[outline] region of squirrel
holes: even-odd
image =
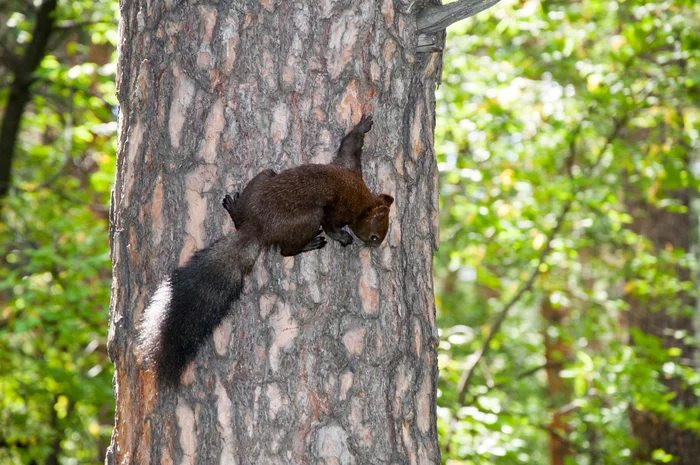
[[[247,184],[241,193],[225,196],[222,203],[234,223],[236,231],[219,239],[207,247],[196,252],[186,264],[176,269],[158,288],[144,313],[141,342],[146,358],[154,365],[157,379],[169,385],[177,385],[187,364],[195,358],[199,348],[228,313],[232,303],[240,297],[244,277],[251,271],[258,256],[264,250],[276,245],[284,257],[323,248],[327,244],[323,233],[343,246],[349,246],[354,238],[342,228],[346,225],[366,246],[375,247],[381,244],[388,232],[390,207],[394,199],[390,194],[371,194],[363,179],[361,157],[365,134],[371,129],[373,122],[371,115],[363,115],[359,123],[343,139],[336,157],[330,164],[307,164],[276,173],[270,169],[262,171]]]

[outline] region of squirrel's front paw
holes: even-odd
[[[302,249],[302,252],[304,252],[321,249],[321,248],[325,247],[326,243],[326,238],[323,236],[318,235],[311,241]]]
[[[340,233],[333,239],[335,239],[344,247],[345,247],[353,243],[354,240],[352,236],[346,231],[340,231]]]

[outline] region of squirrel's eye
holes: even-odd
[[[376,241],[380,239],[379,238],[376,234],[372,234],[370,238],[372,241]]]

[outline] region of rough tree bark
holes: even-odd
[[[437,173],[433,150],[434,90],[440,78],[442,54],[417,52],[416,12],[424,11],[427,2],[329,0],[318,2],[186,2],[174,0],[121,1],[118,90],[121,105],[116,184],[113,192],[111,238],[114,280],[110,319],[109,352],[115,364],[116,425],[106,463],[238,463],[440,464],[435,418],[437,365],[431,256],[437,245]],[[390,231],[384,245],[375,251],[331,244],[324,249],[286,260],[273,251],[260,257],[245,286],[244,295],[184,376],[187,381],[177,392],[157,390],[153,375],[139,359],[137,343],[139,318],[160,281],[194,252],[233,228],[220,203],[223,194],[239,190],[265,167],[278,170],[303,163],[330,161],[343,135],[366,112],[374,114],[375,124],[365,143],[365,176],[371,189],[395,195]],[[423,36],[419,51],[439,50],[443,32]]]

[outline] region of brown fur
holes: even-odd
[[[223,202],[238,229],[258,238],[263,246],[279,246],[282,254],[288,256],[325,246],[325,240],[317,238],[320,227],[330,237],[346,245],[352,243],[352,236],[340,229],[347,225],[366,245],[377,246],[383,241],[388,231],[389,208],[394,198],[386,194],[375,195],[370,192],[362,178],[361,156],[365,133],[371,129],[372,117],[364,116],[360,122],[343,140],[338,155],[330,165],[307,164],[277,173],[271,170],[265,170],[256,176],[235,199],[228,196]]]

